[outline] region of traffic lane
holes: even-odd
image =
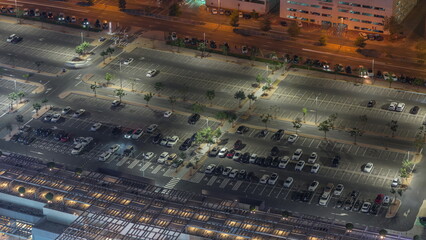
[[[320,99],[324,98],[326,96],[334,96],[347,98],[348,97],[353,99],[352,103],[356,103],[362,106],[367,106],[368,101],[373,99],[377,101],[377,106],[387,105],[393,101],[406,103],[408,105],[417,105],[426,107],[426,96],[421,93],[403,91],[396,89],[379,87],[370,85],[360,84],[355,84],[352,82],[340,81],[333,80],[333,74],[330,74],[328,79],[324,78],[319,79],[306,76],[301,76],[289,74],[284,80],[280,82],[277,89],[274,93],[286,94],[291,91],[303,89],[303,92],[312,93]]]

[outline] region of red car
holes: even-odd
[[[60,140],[62,142],[66,142],[71,138],[70,135],[71,134],[66,134],[62,136]]]
[[[384,198],[384,194],[378,194],[375,200],[376,205],[377,204],[381,204],[382,203]]]
[[[233,150],[230,150],[227,154],[227,158],[233,158],[233,157],[235,154],[235,150],[231,149]]]
[[[234,149],[237,150],[241,149],[243,145],[242,141],[241,140],[237,140],[234,144]]]

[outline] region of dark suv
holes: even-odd
[[[332,166],[334,167],[338,167],[340,162],[341,157],[337,155],[338,156],[335,156],[332,162]]]
[[[200,115],[198,114],[194,114],[190,116],[188,120],[189,125],[190,124],[194,124],[200,119]]]

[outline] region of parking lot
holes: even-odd
[[[15,85],[14,81],[4,80],[6,79],[0,79],[0,112],[1,114],[8,111],[9,109],[10,103],[10,99],[9,101],[8,96],[11,92],[15,91]],[[35,86],[19,82],[16,82],[16,92],[22,91],[23,92],[27,95],[31,93],[36,88]]]
[[[255,104],[268,106],[255,110],[259,114],[271,112],[270,106],[278,105],[279,110],[274,113],[278,118],[293,119],[297,117],[302,117],[302,113],[301,108],[305,107],[309,110],[305,117],[306,121],[315,122],[315,118],[317,117],[317,123],[326,120],[328,116],[334,113],[338,113],[338,118],[335,123],[335,126],[346,128],[356,127],[368,131],[383,133],[391,135],[391,130],[386,124],[392,120],[398,121],[399,129],[395,133],[396,136],[407,137],[414,137],[418,128],[423,122],[425,115],[422,109],[426,100],[426,96],[422,94],[403,92],[391,89],[375,87],[364,85],[355,86],[354,84],[345,82],[322,79],[317,79],[293,75],[288,75],[286,79],[282,81],[272,96],[270,101],[259,100]],[[407,103],[403,112],[389,111],[387,109],[391,101],[402,102]],[[372,99],[376,99],[377,103],[375,107],[367,108],[367,102]],[[418,114],[410,114],[409,111],[414,106],[420,106],[420,110]],[[362,115],[367,115],[367,121],[359,120]]]
[[[61,70],[65,62],[70,60],[76,56],[75,49],[76,46],[81,43],[81,38],[56,32],[30,27],[24,25],[12,24],[2,22],[0,24],[0,28],[5,30],[1,32],[0,37],[5,41],[0,41],[0,61],[15,66],[37,70],[39,69],[45,72],[56,73]],[[10,34],[15,34],[23,38],[23,40],[16,44],[9,43],[5,40]],[[39,67],[36,65],[36,61],[41,63]],[[57,39],[61,39],[61,41],[57,41]],[[90,42],[90,39],[86,40]]]
[[[266,72],[259,69],[242,66],[236,64],[206,59],[195,58],[192,56],[173,54],[155,50],[142,48],[138,48],[128,54],[123,54],[120,56],[122,60],[132,57],[134,61],[128,65],[121,64],[121,74],[126,74],[121,79],[123,86],[132,90],[132,83],[134,89],[157,93],[154,87],[154,83],[162,82],[165,88],[161,91],[161,95],[182,97],[185,93],[188,100],[194,101],[206,104],[210,104],[205,95],[207,90],[215,90],[216,96],[212,101],[213,104],[229,108],[237,108],[238,102],[234,97],[235,92],[242,90],[247,94],[251,93],[254,89],[251,85],[255,80],[257,74],[263,74]],[[109,63],[105,70],[109,71],[115,71],[120,72],[120,67],[119,60]],[[146,72],[151,69],[155,69],[159,71],[154,77],[150,78],[146,77]],[[100,82],[105,82],[104,77],[99,75],[90,80]],[[120,76],[110,81],[116,86],[120,86]]]

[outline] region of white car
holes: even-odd
[[[368,213],[372,204],[369,202],[364,202],[361,208],[361,212],[366,213]]]
[[[77,155],[83,150],[85,145],[84,145],[80,143],[78,143],[78,145],[77,143],[71,151],[71,154],[76,155]]]
[[[292,157],[292,160],[296,160],[296,161],[300,160],[300,159],[303,154],[303,150],[301,149],[297,149],[294,153]]]
[[[279,177],[277,173],[272,173],[271,176],[268,181],[268,184],[273,185],[276,183]]]
[[[316,152],[312,152],[308,159],[308,163],[315,163],[317,161],[318,157],[317,153]]]
[[[167,152],[162,152],[157,161],[158,163],[163,164],[167,159],[169,155],[169,153]]]
[[[397,112],[402,112],[403,111],[405,107],[405,103],[398,103],[396,109]]]
[[[35,9],[34,14],[35,17],[39,17],[40,16],[40,12],[39,9]]]
[[[218,13],[217,9],[216,8],[212,8],[212,11],[211,11],[213,15],[217,15]]]
[[[113,153],[117,152],[120,148],[120,145],[118,144],[113,144],[115,145],[111,145],[108,151],[112,153]]]
[[[395,111],[398,104],[396,103],[398,102],[391,102],[388,108],[388,110],[393,111]]]
[[[249,163],[253,163],[251,164],[255,163],[255,162],[257,158],[257,154],[254,154],[254,153],[250,156]]]
[[[233,170],[229,173],[228,177],[233,178],[235,178],[239,172],[239,170],[237,169],[231,169]]]
[[[241,158],[242,154],[240,151],[239,151],[235,152],[235,153],[232,159],[235,161],[237,161]]]
[[[133,134],[132,134],[131,138],[135,140],[140,138],[142,136],[143,132],[143,130],[139,128],[139,129],[134,130]]]
[[[283,185],[284,187],[289,188],[290,188],[294,180],[292,177],[288,177],[285,181]]]
[[[210,166],[209,164],[205,170],[205,173],[209,174],[213,173],[214,169],[215,171],[216,165],[214,164],[210,164]]]
[[[177,136],[172,136],[172,137],[168,139],[167,146],[168,147],[172,147],[179,141],[179,137]]]
[[[74,144],[81,144],[85,146],[89,144],[93,141],[93,138],[91,137],[76,137],[78,138],[74,138]]]
[[[171,35],[171,40],[174,41],[178,39],[177,36],[176,32],[172,32]]]
[[[71,17],[71,22],[74,23],[77,21],[76,17],[74,16]]]
[[[391,184],[391,188],[392,186],[394,188],[399,186],[400,185],[400,181],[399,178],[394,178]]]
[[[166,118],[168,118],[172,115],[172,111],[168,111],[164,112],[164,115],[162,115]]]
[[[77,118],[81,116],[85,113],[85,109],[80,109],[76,111],[73,115],[74,118]]]
[[[147,133],[153,133],[158,127],[158,125],[156,124],[150,124],[152,125],[148,126],[147,131],[146,129]]]
[[[218,157],[223,158],[225,157],[228,151],[229,150],[225,147],[224,147],[219,151],[218,156]]]
[[[7,42],[12,42],[16,37],[17,39],[17,35],[16,34],[12,34],[7,38]]]
[[[260,180],[260,183],[265,184],[267,183],[270,177],[269,175],[265,174],[265,176],[264,174]]]
[[[277,166],[280,168],[284,168],[282,169],[286,168],[286,167],[288,164],[290,160],[291,159],[287,156],[284,156],[280,161],[279,165]]]
[[[108,151],[106,152],[105,152],[100,155],[98,160],[101,161],[105,161],[109,159],[112,155],[112,153]]]
[[[388,205],[392,202],[392,198],[389,196],[385,196],[383,199],[383,205],[387,206]]]
[[[112,107],[116,107],[120,105],[122,103],[118,100],[113,100],[112,104],[111,102]]]
[[[302,171],[304,167],[305,163],[305,161],[302,160],[298,161],[298,162],[295,167],[295,171]]]
[[[314,181],[309,185],[308,190],[309,191],[315,191],[319,185],[319,182],[318,181]]]
[[[223,176],[228,176],[231,171],[232,171],[232,167],[229,167],[229,166],[225,168],[222,173]]]
[[[123,61],[124,66],[125,65],[128,65],[134,61],[134,59],[133,58],[129,58]]]
[[[145,159],[145,160],[149,160],[153,158],[155,155],[153,152],[147,152],[143,155]]]
[[[90,131],[96,131],[100,129],[102,125],[102,124],[98,122],[96,123],[95,123],[91,126]]]
[[[166,146],[168,141],[170,137],[171,136],[166,136],[162,138],[160,142],[161,147],[162,146]]]
[[[71,107],[69,106],[66,107],[62,109],[62,114],[66,114],[70,112],[71,111]]]
[[[312,166],[311,171],[311,173],[318,173],[318,172],[320,168],[320,164],[316,163]]]
[[[338,184],[335,189],[334,191],[334,195],[339,196],[340,196],[344,188],[343,184]]]
[[[155,76],[155,75],[157,72],[157,70],[153,69],[151,70],[149,70],[146,75],[147,77],[151,77]]]
[[[297,141],[299,137],[297,134],[293,134],[288,137],[288,142],[293,143]]]
[[[371,173],[373,169],[374,166],[373,163],[369,162],[371,163],[367,163],[364,168],[363,171],[367,173]]]
[[[51,119],[51,122],[58,122],[60,120],[61,116],[61,114],[60,113],[57,113],[53,114],[53,115]]]

